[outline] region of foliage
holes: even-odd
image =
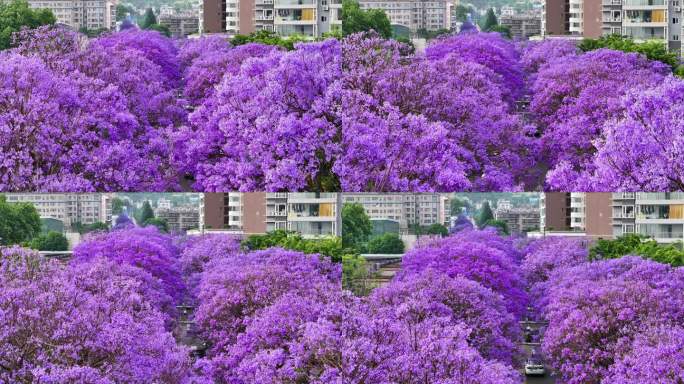
[[[443,224],[439,223],[434,223],[426,228],[424,232],[425,234],[432,235],[438,235],[442,237],[443,237],[447,236],[449,232],[448,230]]]
[[[342,0],[342,34],[345,36],[360,32],[374,31],[384,38],[390,38],[392,35],[392,29],[389,19],[384,11],[380,9],[376,9],[362,10],[357,0]]]
[[[248,35],[236,34],[230,41],[231,45],[235,46],[239,46],[251,43],[256,43],[275,46],[283,48],[289,51],[294,50],[297,43],[305,42],[308,41],[305,36],[293,35],[286,37],[282,37],[278,34],[272,31],[260,30],[259,31],[253,32]]]
[[[398,234],[394,233],[384,233],[384,234],[376,236],[372,238],[368,241],[367,248],[367,252],[371,254],[400,254],[404,253],[404,244],[402,240]]]
[[[15,203],[8,203],[6,196],[0,194],[0,245],[5,245],[20,244],[29,241],[40,234],[42,224],[38,213],[35,207],[30,203],[23,202]]]
[[[671,324],[681,324],[684,319],[684,297],[674,293],[684,288],[684,275],[669,266],[640,258],[627,256],[619,259],[583,263],[577,266],[556,270],[549,279],[548,302],[544,308],[544,316],[550,323],[544,335],[542,349],[548,362],[564,383],[601,383],[607,380],[615,363],[628,354],[635,339],[650,326],[667,326]]]
[[[642,42],[636,42],[630,38],[613,34],[615,35],[603,36],[597,39],[584,38],[578,47],[585,52],[605,48],[626,52],[633,52],[641,54],[645,56],[650,60],[655,60],[670,66],[673,70],[680,64],[676,53],[668,51],[667,44],[662,41],[656,40],[650,40]]]
[[[460,199],[456,197],[452,197],[454,198],[450,198],[449,202],[450,206],[450,214],[453,216],[458,216],[462,214],[464,208],[465,209],[469,209],[470,205],[468,201],[463,199]]]
[[[140,212],[138,217],[136,217],[137,222],[143,224],[141,225],[145,225],[148,220],[155,218],[153,210],[151,206],[150,201],[144,201]]]
[[[142,277],[148,285],[148,300],[172,319],[176,312],[176,306],[184,295],[185,285],[182,279],[178,257],[179,251],[170,236],[159,232],[156,227],[149,227],[141,228],[131,228],[117,229],[107,233],[92,233],[74,249],[71,263],[76,264],[89,262],[101,258],[106,259],[121,265],[130,265],[138,268]]]
[[[619,258],[628,255],[638,255],[651,260],[677,267],[684,266],[684,250],[679,246],[671,244],[665,245],[659,244],[654,240],[638,234],[628,234],[612,240],[600,239],[590,248],[589,256],[593,260],[602,260]]]
[[[85,225],[79,222],[74,223],[73,228],[80,234],[86,234],[92,232],[105,231],[109,230],[109,226],[105,223],[99,222],[100,221]]]
[[[487,32],[492,31],[493,28],[499,25],[497,18],[494,12],[493,8],[489,8],[486,13],[485,18],[482,25],[482,30]]]
[[[157,21],[156,16],[153,11],[152,8],[147,8],[143,16],[142,22],[140,24],[140,28],[145,29],[150,29],[153,25],[157,25]]]
[[[368,267],[368,263],[364,258],[357,254],[349,254],[342,257],[342,288],[351,292],[358,296],[365,296],[369,294],[372,288],[370,281],[370,271]]]
[[[0,50],[9,49],[12,45],[12,35],[24,28],[36,28],[43,25],[50,25],[55,23],[56,19],[52,12],[48,9],[32,9],[26,0],[12,0],[0,2]]]
[[[122,21],[128,17],[129,15],[131,16],[135,16],[136,14],[135,9],[129,5],[118,3],[115,10],[116,12],[116,21]]]
[[[168,26],[164,24],[159,24],[155,23],[150,25],[146,28],[145,29],[156,31],[167,37],[171,37],[171,32]]]
[[[342,218],[342,246],[349,248],[361,249],[364,243],[366,243],[372,231],[372,226],[369,218],[361,204],[357,203],[344,203],[341,214]]]
[[[30,247],[37,250],[42,251],[67,251],[69,245],[66,236],[61,233],[53,231],[50,231],[46,234],[42,234],[37,237],[32,239],[30,243]]]
[[[164,318],[147,300],[143,289],[132,273],[133,268],[101,259],[67,267],[44,259],[32,251],[16,247],[0,249],[0,343],[4,346],[0,350],[0,358],[3,368],[0,372],[0,381],[16,383],[94,383],[129,382],[161,382],[179,384],[188,376],[190,365],[187,349],[176,345],[172,335],[163,329]]]
[[[493,32],[499,33],[499,34],[508,39],[512,38],[510,27],[502,25],[496,25],[489,28],[488,31]]]
[[[489,221],[494,220],[494,216],[490,206],[489,201],[485,201],[482,205],[482,207],[477,218],[477,221],[478,227],[483,228],[486,226]]]
[[[330,257],[333,262],[340,262],[343,256],[349,254],[355,254],[354,250],[343,247],[342,240],[338,237],[334,237],[318,239],[303,239],[299,233],[282,230],[276,230],[263,235],[251,235],[241,243],[244,249],[251,250],[261,250],[276,247],[299,251],[309,254],[319,254]]]
[[[475,281],[503,296],[507,309],[517,316],[521,316],[526,306],[527,298],[524,288],[524,281],[518,267],[518,255],[513,246],[511,239],[502,237],[492,230],[477,231],[473,230],[465,230],[445,238],[435,239],[419,244],[405,254],[402,259],[402,269],[398,275],[402,277],[408,275],[421,273],[430,269],[438,271],[451,277],[462,276]]]

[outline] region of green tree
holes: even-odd
[[[9,1],[0,1],[0,50],[9,49],[12,43],[12,34],[19,31],[23,27],[36,28],[42,25],[48,25],[56,23],[56,19],[51,10],[47,9],[31,9],[26,0],[13,0]]]
[[[598,49],[605,48],[627,52],[636,52],[644,55],[650,60],[655,60],[660,61],[672,67],[673,71],[677,69],[679,62],[677,54],[668,51],[667,47],[665,42],[658,40],[651,40],[638,43],[631,39],[618,35],[602,36],[597,39],[583,39],[579,46],[580,49],[585,52]]]
[[[390,21],[385,12],[380,9],[372,9],[365,11],[361,9],[357,0],[343,0],[342,5],[342,34],[345,36],[355,33],[373,30],[384,38],[390,38],[392,35],[392,29]]]
[[[457,216],[461,214],[462,214],[464,208],[469,208],[469,205],[466,200],[464,200],[457,198],[452,198],[450,201],[450,214],[453,216]]]
[[[287,249],[295,250],[311,254],[315,253],[330,257],[333,262],[341,262],[344,255],[353,254],[358,253],[353,249],[347,248],[343,246],[341,238],[337,237],[330,237],[318,239],[303,239],[300,234],[292,231],[277,230],[261,235],[253,235],[242,241],[242,247],[248,250],[256,250],[265,249],[273,247],[281,247]]]
[[[456,21],[461,22],[463,22],[467,20],[468,13],[472,15],[474,13],[474,9],[470,6],[468,6],[460,4],[456,6],[454,10],[455,16]]]
[[[164,24],[153,24],[147,27],[148,30],[154,30],[159,32],[167,37],[171,37],[171,32],[168,26]]]
[[[119,198],[116,197],[112,199],[112,213],[113,215],[117,215],[121,214],[123,210],[126,205],[125,201]]]
[[[500,234],[509,235],[509,231],[508,226],[506,222],[501,220],[490,219],[485,223],[484,227],[492,227],[497,228],[497,229]]]
[[[677,245],[669,244],[667,245],[659,244],[654,240],[639,234],[628,234],[612,240],[599,239],[590,249],[589,256],[590,260],[609,259],[618,258],[630,254],[638,255],[645,258],[677,267],[684,266],[684,254],[681,243]]]
[[[387,233],[374,237],[368,242],[368,253],[373,254],[400,254],[404,253],[404,244],[399,235],[395,233]]]
[[[124,20],[127,16],[135,16],[135,10],[130,6],[125,5],[120,3],[116,5],[116,21],[120,21]]]
[[[358,203],[348,203],[343,205],[342,214],[342,243],[344,247],[356,248],[358,250],[362,245],[362,244],[367,242],[372,231],[372,224],[362,205]]]
[[[39,214],[34,206],[29,203],[8,203],[5,196],[0,195],[0,245],[6,245],[19,244],[30,240],[40,234],[42,225]]]
[[[37,250],[42,251],[68,251],[68,240],[62,233],[51,231],[46,234],[42,234],[34,239],[30,242],[30,247]]]
[[[168,232],[169,230],[167,221],[164,219],[156,218],[152,217],[144,221],[143,225],[146,226],[154,226],[158,228],[160,232]]]
[[[348,290],[359,296],[367,296],[373,288],[371,284],[367,261],[362,257],[357,254],[349,254],[342,257],[342,269],[343,273],[342,278],[342,283],[343,289]]]
[[[298,35],[291,35],[285,38],[282,37],[275,32],[264,30],[260,30],[247,35],[237,34],[231,40],[231,45],[236,46],[243,45],[249,43],[258,43],[277,46],[284,48],[288,50],[293,50],[295,43],[309,41],[306,37]]]
[[[479,215],[477,219],[477,223],[479,228],[483,228],[488,222],[494,219],[494,216],[488,201],[485,201],[482,206],[482,208]]]
[[[91,232],[100,231],[106,231],[110,228],[106,223],[100,222],[96,222],[91,224],[85,225],[77,221],[73,226],[76,231],[81,234],[86,234]]]
[[[447,227],[440,223],[434,223],[426,228],[424,232],[427,234],[432,235],[438,235],[443,237],[448,236],[448,231]]]
[[[499,24],[496,16],[494,12],[493,8],[489,8],[486,13],[484,22],[483,22],[482,26],[482,30],[486,31],[490,31]]]
[[[143,21],[139,24],[142,29],[147,29],[151,26],[157,24],[157,20],[152,8],[147,8],[143,17]]]
[[[145,223],[149,220],[155,218],[154,213],[150,204],[149,201],[145,201],[143,204],[141,212],[138,218],[137,218],[139,226],[140,225],[145,225]]]

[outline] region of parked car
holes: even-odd
[[[532,360],[528,360],[524,366],[524,371],[526,376],[544,376],[546,372],[545,370],[545,366],[542,361]]]

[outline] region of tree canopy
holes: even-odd
[[[373,30],[384,38],[390,38],[392,35],[392,29],[390,21],[385,12],[380,9],[376,9],[362,10],[357,0],[343,0],[342,5],[342,32],[344,36],[350,35],[355,33]]]
[[[21,30],[22,27],[35,28],[44,25],[54,24],[57,20],[50,9],[31,9],[26,0],[11,0],[9,1],[0,1],[0,50],[8,49],[12,44],[12,34]]]
[[[627,52],[636,52],[644,55],[650,60],[656,60],[668,65],[674,70],[679,64],[679,60],[676,53],[668,51],[666,44],[659,40],[650,40],[642,42],[635,42],[633,39],[613,34],[615,35],[603,36],[597,39],[584,38],[578,47],[585,52],[605,48]]]
[[[347,203],[343,205],[342,214],[342,240],[343,246],[359,249],[368,239],[372,231],[372,226],[369,218],[361,204],[357,203]]]
[[[31,248],[41,251],[68,251],[68,241],[65,235],[61,233],[53,231],[51,231],[46,234],[42,234],[39,236],[33,239],[30,243]]]
[[[399,235],[395,233],[384,233],[384,234],[373,237],[368,243],[367,249],[368,253],[373,254],[400,254],[404,253],[404,244]]]
[[[477,216],[477,221],[478,227],[483,228],[490,221],[494,219],[494,216],[489,203],[490,202],[486,201],[483,204],[478,217]]]
[[[19,244],[30,240],[40,234],[42,224],[38,213],[35,207],[29,203],[8,203],[5,195],[0,195],[0,245],[6,245]]]

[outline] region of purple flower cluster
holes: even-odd
[[[468,33],[436,39],[423,54],[411,54],[403,44],[369,33],[297,45],[293,51],[255,43],[236,47],[216,36],[175,43],[154,31],[127,30],[91,39],[56,26],[22,31],[15,36],[16,47],[0,54],[0,191],[175,190],[188,181],[196,190],[268,190],[425,191],[549,189],[577,190],[636,189],[670,190],[684,188],[681,166],[679,112],[681,81],[669,75],[669,67],[636,54],[605,49],[581,54],[571,41],[553,40],[516,45],[495,33]]]
[[[573,240],[556,240],[539,245],[533,244],[534,249],[522,266],[531,273],[540,275],[551,268],[547,281],[536,283],[545,297],[540,303],[543,317],[550,322],[543,338],[542,348],[550,364],[564,383],[635,383],[657,374],[660,382],[675,382],[684,361],[681,354],[674,353],[684,342],[679,326],[684,320],[684,297],[680,293],[684,287],[684,272],[669,266],[634,256],[595,262],[581,261],[584,255]],[[553,262],[554,253],[559,257]]]
[[[146,289],[131,271],[132,267],[101,259],[68,267],[43,259],[33,251],[15,247],[0,249],[0,375],[0,382],[13,383],[77,383],[148,382],[185,383],[191,367],[187,349],[177,345],[171,334],[163,329],[165,318],[146,298]]]

